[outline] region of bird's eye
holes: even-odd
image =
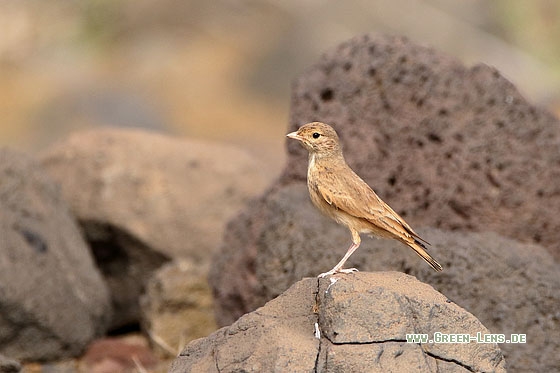
[[[320,134],[316,132],[312,134],[312,137],[316,139],[320,137]]]

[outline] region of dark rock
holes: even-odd
[[[89,242],[91,250],[108,286],[112,296],[113,316],[110,326],[115,329],[137,323],[140,317],[139,299],[151,274],[170,259],[163,255],[120,228],[106,223],[101,224],[94,221],[82,222],[82,228]]]
[[[339,133],[347,162],[375,191],[413,226],[429,226],[452,230],[493,231],[520,241],[538,243],[550,250],[556,258],[560,258],[560,163],[560,121],[549,113],[528,103],[510,82],[493,68],[483,65],[467,68],[459,62],[432,49],[419,46],[401,37],[375,37],[366,35],[349,40],[323,56],[320,61],[297,79],[293,87],[290,132],[307,122],[318,120],[332,125]],[[288,160],[281,183],[305,180],[308,152],[292,140],[288,145]]]
[[[92,339],[106,331],[111,314],[108,290],[93,262],[91,255],[75,221],[55,185],[37,165],[25,155],[6,150],[0,150],[0,352],[17,359],[34,360],[53,359],[78,355]]]
[[[60,185],[83,229],[98,263],[110,286],[116,311],[113,328],[139,321],[138,297],[153,271],[171,258],[188,257],[201,262],[207,261],[218,246],[226,222],[251,195],[261,192],[265,183],[265,179],[256,162],[246,153],[233,147],[185,139],[181,140],[153,133],[137,130],[104,129],[78,133],[48,150],[42,156],[42,165]]]
[[[172,365],[171,372],[228,372],[237,371],[254,372],[267,371],[318,372],[365,371],[373,372],[402,371],[505,372],[505,362],[497,344],[469,344],[407,343],[406,334],[421,333],[433,337],[434,332],[461,333],[474,336],[478,333],[487,334],[488,330],[472,315],[430,287],[405,274],[392,272],[340,275],[325,279],[305,279],[295,284],[287,291],[261,308],[242,317],[232,325],[219,330],[207,338],[196,340],[186,347]]]

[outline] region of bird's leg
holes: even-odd
[[[344,269],[342,268],[345,263],[348,259],[360,245],[361,241],[360,237],[358,232],[352,230],[352,237],[353,243],[348,249],[345,255],[335,267],[329,271],[321,274],[317,277],[321,278],[338,273],[349,273],[355,272],[359,271],[355,268]]]

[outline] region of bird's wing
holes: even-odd
[[[394,210],[378,197],[376,193],[356,174],[350,169],[351,172],[337,173],[329,172],[325,172],[316,184],[317,191],[327,203],[353,216],[364,219],[380,228],[384,229],[398,237],[407,236],[418,239],[426,243]]]

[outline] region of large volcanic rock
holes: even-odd
[[[550,114],[528,103],[510,82],[496,70],[483,64],[468,69],[460,63],[431,49],[416,45],[402,38],[390,37],[371,37],[366,35],[344,43],[326,55],[315,65],[297,79],[293,87],[290,132],[307,122],[318,120],[333,125],[340,135],[347,162],[379,195],[414,226],[419,225],[475,231],[492,231],[526,242],[540,243],[560,259],[560,147],[560,121]],[[282,182],[302,181],[306,178],[307,152],[296,142],[291,140],[288,144],[288,160]]]
[[[223,328],[206,338],[196,340],[186,347],[172,365],[171,372],[269,372],[278,371],[301,372],[378,372],[396,371],[505,372],[505,360],[496,344],[478,344],[473,342],[464,344],[407,343],[406,333],[424,333],[432,340],[435,332],[468,334],[474,337],[478,333],[487,334],[488,330],[472,315],[430,287],[405,274],[394,272],[379,272],[334,276],[328,279],[305,279],[295,284],[283,294],[252,313],[245,315],[231,326]]]
[[[553,116],[527,103],[510,83],[495,70],[482,64],[468,69],[455,60],[401,38],[363,36],[350,40],[329,53],[297,80],[294,86],[290,132],[305,122],[318,120],[331,124],[338,130],[348,163],[392,206],[414,227],[432,226],[443,230],[421,230],[426,239],[434,244],[433,254],[444,266],[443,274],[435,274],[410,251],[398,243],[364,240],[362,246],[348,264],[364,270],[393,269],[415,274],[475,314],[494,332],[536,333],[535,342],[521,346],[503,345],[510,367],[535,371],[560,366],[548,328],[558,329],[558,315],[553,304],[560,299],[558,265],[542,246],[555,255],[559,253],[560,229],[560,124]],[[288,163],[280,180],[229,224],[221,251],[216,257],[210,278],[215,293],[218,322],[225,325],[277,295],[303,276],[315,275],[329,269],[340,259],[350,242],[349,232],[323,217],[311,207],[305,185],[307,154],[294,140],[288,143]],[[451,231],[496,232],[500,234],[470,234]],[[531,293],[529,302],[523,297]]]
[[[0,354],[19,359],[32,360],[53,359],[79,355],[91,340],[107,331],[111,316],[109,292],[73,217],[55,184],[32,159],[22,154],[6,150],[0,150]]]

